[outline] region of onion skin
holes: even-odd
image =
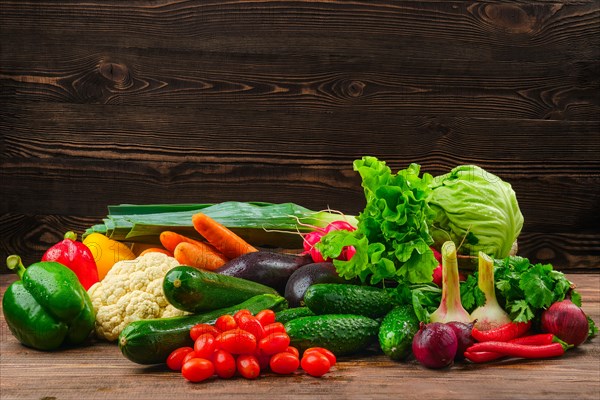
[[[584,342],[587,339],[589,331],[589,323],[584,312],[569,299],[553,303],[549,308],[542,313],[541,324],[543,330],[553,334],[557,337],[570,345],[577,346]]]
[[[457,349],[455,357],[455,360],[460,360],[464,359],[464,354],[467,349],[473,345],[476,341],[471,334],[473,328],[474,322],[466,323],[455,321],[453,321],[446,324],[448,326],[452,328],[457,338]]]
[[[444,368],[452,365],[458,348],[458,340],[452,328],[445,323],[433,323],[427,324],[421,323],[419,331],[415,335],[413,339],[412,346],[413,353],[418,361],[427,368],[438,369]]]

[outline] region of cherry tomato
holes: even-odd
[[[245,378],[249,379],[253,379],[257,378],[260,374],[260,366],[257,357],[253,355],[245,354],[238,357],[236,362],[237,368],[241,375]]]
[[[214,367],[211,361],[201,358],[194,358],[183,364],[181,372],[184,378],[191,382],[200,382],[205,380],[211,377],[214,373]]]
[[[276,332],[262,338],[259,342],[258,348],[261,353],[267,355],[272,355],[277,353],[284,352],[290,343],[290,337],[285,333],[280,332]]]
[[[285,351],[294,354],[298,359],[300,356],[299,351],[296,347],[290,346],[288,346]]]
[[[326,356],[330,362],[330,366],[334,366],[336,363],[336,356],[329,350],[325,348],[319,347],[313,347],[308,349],[304,351],[304,356],[311,353],[312,352],[317,352],[322,354]]]
[[[297,370],[300,364],[300,361],[297,356],[291,353],[287,352],[283,352],[275,354],[271,357],[269,365],[272,371],[278,374],[290,374]]]
[[[190,336],[193,341],[197,341],[195,340],[201,335],[206,333],[210,333],[211,334],[215,337],[220,333],[220,331],[212,325],[203,323],[199,324],[197,324],[192,327],[190,331]]]
[[[238,320],[240,316],[245,315],[250,315],[251,317],[252,313],[247,309],[243,309],[238,311],[233,315],[233,316],[236,322],[239,324],[239,322]]]
[[[222,332],[237,328],[237,323],[232,315],[227,314],[219,317],[215,322],[215,327]]]
[[[222,350],[218,350],[213,353],[212,359],[214,366],[216,374],[221,378],[227,379],[233,377],[236,371],[236,360],[231,354],[226,351]]]
[[[258,341],[264,336],[264,330],[259,320],[255,317],[251,315],[246,315],[244,314],[239,316],[238,321],[238,327],[253,334]]]
[[[287,333],[286,332],[285,326],[281,323],[279,322],[275,322],[264,326],[264,336],[266,336],[272,333],[279,332]]]
[[[171,352],[166,361],[167,366],[172,370],[180,371],[182,367],[184,358],[188,353],[193,352],[193,348],[189,347],[181,347]]]
[[[210,333],[206,333],[199,336],[196,340],[194,344],[194,350],[198,358],[202,358],[209,359],[215,351],[215,338]]]
[[[267,309],[265,309],[256,314],[256,318],[260,321],[261,325],[264,327],[269,324],[274,323],[275,321],[276,316],[274,311]]]
[[[216,341],[218,348],[225,350],[232,354],[251,354],[256,351],[257,343],[255,336],[248,332],[238,328],[221,333],[217,336]]]
[[[186,364],[185,363],[193,358],[198,358],[197,355],[198,354],[194,351],[190,352],[183,358],[182,365]]]
[[[330,367],[330,362],[326,356],[319,352],[313,351],[308,354],[303,356],[301,362],[302,369],[312,376],[319,377],[323,375],[329,371]]]

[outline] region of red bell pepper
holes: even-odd
[[[77,235],[73,232],[69,231],[65,235],[63,240],[48,249],[42,257],[42,261],[55,261],[60,263],[71,269],[77,276],[81,284],[86,290],[99,280],[98,272],[96,264],[90,249],[82,243],[76,241]]]

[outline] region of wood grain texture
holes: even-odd
[[[358,176],[350,169],[353,160],[367,154],[378,156],[396,169],[415,161],[431,174],[442,174],[457,164],[475,163],[513,184],[526,221],[520,242],[522,255],[569,269],[595,269],[600,260],[600,4],[596,1],[517,1],[513,2],[403,1],[102,1],[1,1],[0,6],[0,248],[3,253],[30,251],[34,259],[66,229],[82,229],[103,217],[107,204],[161,202],[214,202],[232,200],[294,201],[316,210],[328,206],[356,214],[364,203]]]
[[[382,355],[360,355],[341,358],[335,368],[319,380],[300,373],[289,376],[278,376],[270,373],[252,381],[237,377],[230,380],[213,380],[198,384],[186,383],[180,375],[163,367],[144,367],[131,362],[121,355],[116,345],[105,343],[92,343],[88,346],[55,352],[40,352],[22,347],[10,333],[2,315],[0,319],[0,351],[2,358],[0,365],[0,391],[3,399],[38,399],[42,398],[79,399],[83,398],[106,399],[139,399],[190,398],[230,399],[235,396],[251,399],[277,398],[312,399],[389,399],[400,395],[404,399],[488,399],[493,392],[493,399],[544,399],[551,398],[596,399],[600,390],[600,341],[597,337],[559,358],[544,360],[510,360],[482,365],[459,363],[446,370],[427,370],[413,360],[401,363],[393,362]],[[569,274],[568,278],[576,284],[583,298],[583,310],[596,321],[600,321],[600,274]],[[2,294],[14,277],[0,275],[0,290]],[[480,383],[485,376],[485,384]]]

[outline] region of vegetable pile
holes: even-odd
[[[567,277],[547,264],[533,263],[514,254],[524,220],[510,184],[474,165],[459,166],[443,176],[434,177],[413,164],[394,174],[385,163],[371,156],[354,161],[354,169],[361,176],[366,206],[356,218],[331,211],[312,211],[295,204],[247,203],[136,205],[110,206],[107,218],[87,231],[82,243],[71,233],[46,253],[43,260],[24,269],[17,256],[10,256],[7,263],[20,277],[3,296],[3,311],[11,332],[23,345],[46,351],[83,343],[93,334],[97,339],[116,341],[124,357],[138,364],[165,364],[191,382],[202,382],[214,377],[255,379],[267,372],[286,375],[304,372],[317,378],[328,373],[338,357],[381,352],[396,362],[415,360],[427,368],[448,368],[456,362],[476,364],[509,358],[555,358],[597,334],[596,324],[581,310],[581,297]],[[289,246],[299,250],[286,252],[265,248]]]

